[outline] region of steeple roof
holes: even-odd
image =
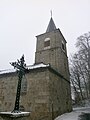
[[[56,28],[55,24],[52,18],[51,16],[51,18],[47,28],[46,32],[50,32],[55,30]]]

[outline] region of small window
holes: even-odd
[[[63,41],[62,44],[62,48],[65,52],[65,47]]]
[[[50,38],[46,38],[44,41],[44,48],[50,48]]]
[[[19,110],[23,112],[25,111],[25,109],[23,105],[20,105],[20,106]]]

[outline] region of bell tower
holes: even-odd
[[[66,46],[66,41],[60,30],[61,29],[57,29],[52,17],[53,16],[51,16],[46,32],[43,34],[36,36],[37,40],[36,50],[35,57],[35,64],[37,64],[43,62],[45,64],[50,64],[52,68],[58,72],[62,75],[67,79],[69,80],[69,75],[68,60]]]

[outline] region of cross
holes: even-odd
[[[24,74],[25,76],[25,71],[27,71],[26,66],[27,65],[23,62],[25,62],[24,58],[24,54],[19,61],[18,59],[17,62],[14,62],[10,63],[12,66],[18,70],[18,83],[17,90],[15,103],[14,110],[11,112],[18,113],[20,112],[19,107],[20,95],[21,87],[21,83],[23,76]]]
[[[51,13],[51,18],[52,16],[52,10],[50,11]]]

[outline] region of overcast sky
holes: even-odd
[[[75,51],[75,44],[77,37],[79,37],[81,35],[90,31],[90,0],[0,0],[0,70],[3,69],[5,69],[12,68],[9,62],[15,61],[18,59],[24,54],[27,65],[35,63],[34,62],[36,46],[36,36],[40,34],[45,33],[46,30],[51,16],[50,15],[50,10],[54,11],[52,16],[54,21],[57,28],[61,28],[60,29],[65,38],[67,42],[68,56]]]

